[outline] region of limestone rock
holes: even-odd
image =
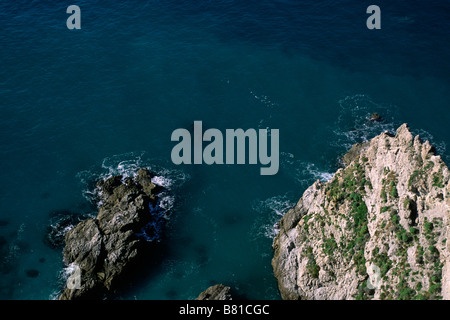
[[[343,166],[348,166],[354,159],[360,155],[362,151],[363,151],[368,148],[369,143],[367,142],[363,143],[358,143],[354,144],[350,150],[342,157],[342,163],[345,165]]]
[[[197,297],[196,300],[232,300],[232,297],[230,292],[231,288],[222,284],[218,284],[208,288]]]
[[[449,169],[428,142],[422,142],[419,136],[414,137],[406,124],[399,127],[395,136],[383,133],[373,139],[349,157],[345,168],[339,169],[331,180],[325,183],[318,181],[306,190],[296,206],[284,215],[279,224],[280,230],[273,243],[274,253],[272,263],[282,299],[441,299],[450,299],[450,245],[448,240],[450,235],[450,202]]]

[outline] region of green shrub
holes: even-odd
[[[431,285],[428,291],[431,294],[436,294],[441,292],[441,283],[437,283],[432,285]]]
[[[398,194],[397,189],[394,185],[391,189],[390,194],[392,198],[398,198]]]
[[[398,194],[396,186],[396,180],[395,176],[391,177],[390,176],[389,192],[392,198],[397,198],[398,196]]]
[[[427,165],[425,167],[426,170],[431,169],[433,166],[434,168],[434,162],[432,161],[428,161]]]
[[[384,187],[381,191],[381,192],[380,196],[383,201],[383,202],[387,202],[387,195],[385,190]]]
[[[429,246],[429,248],[428,248],[431,254],[435,255],[439,255],[439,253],[438,249],[434,246]]]
[[[392,222],[397,225],[398,223],[399,225],[400,219],[400,218],[398,214],[394,214],[393,216],[392,214]]]
[[[421,290],[423,286],[421,282],[418,282],[416,285],[416,290],[419,291]]]
[[[435,186],[439,188],[443,188],[443,178],[442,173],[438,172],[440,173],[434,173],[433,176],[433,186]]]
[[[389,210],[391,208],[389,207],[385,206],[380,209],[380,213],[383,213]]]
[[[317,265],[315,259],[311,259],[313,260],[310,260],[307,266],[307,271],[310,273],[311,277],[317,279],[319,276],[320,267]]]
[[[406,243],[410,243],[413,239],[412,235],[409,233],[404,232],[402,233],[401,234],[401,240]]]
[[[423,175],[423,171],[421,170],[415,170],[410,177],[409,181],[408,182],[408,186],[411,187],[417,179]]]
[[[398,299],[401,300],[410,300],[414,297],[416,293],[413,289],[406,287],[401,289],[398,294]]]
[[[324,244],[323,242],[322,247],[324,251],[327,255],[332,255],[334,252],[338,247],[336,241],[332,238],[327,238],[329,239],[325,239]]]
[[[417,300],[427,300],[427,297],[422,294],[417,294],[414,299]]]
[[[430,234],[433,231],[434,227],[433,223],[431,222],[427,222],[429,221],[425,220],[424,225],[424,230],[426,234]]]

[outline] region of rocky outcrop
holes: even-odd
[[[379,122],[382,121],[382,117],[377,113],[372,113],[369,118],[369,121]]]
[[[218,284],[208,288],[197,297],[196,300],[232,300],[231,292],[231,288],[222,284]]]
[[[272,263],[282,299],[450,299],[450,202],[449,169],[428,142],[422,142],[418,136],[414,137],[405,123],[397,131],[395,136],[385,133],[380,134],[365,145],[355,147],[344,168],[338,170],[330,181],[324,183],[317,181],[306,190],[296,206],[287,212],[279,223],[279,232],[273,243],[274,253]]]
[[[148,170],[140,169],[135,178],[129,178],[125,179],[121,176],[114,176],[97,184],[100,204],[98,215],[94,218],[85,220],[79,223],[65,234],[65,246],[63,252],[63,258],[64,262],[72,272],[77,271],[77,275],[71,274],[73,284],[66,287],[59,298],[63,300],[70,299],[86,299],[102,297],[112,291],[126,276],[127,271],[135,264],[142,255],[148,254],[152,242],[146,240],[156,238],[146,233],[155,231],[153,226],[156,218],[152,209],[157,206],[157,194],[160,188],[152,182],[152,175]],[[73,277],[78,275],[79,279]]]
[[[46,229],[43,241],[48,247],[55,249],[60,249],[64,248],[65,242],[65,233],[79,223],[79,222],[88,218],[88,216],[76,213],[66,210],[58,210],[50,213],[50,222]]]

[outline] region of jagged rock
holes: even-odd
[[[51,248],[56,249],[62,249],[65,244],[65,233],[76,225],[81,221],[87,218],[87,216],[65,210],[59,210],[51,212],[50,217],[49,226],[47,226],[43,240],[44,243]]]
[[[101,180],[97,183],[97,187],[101,190],[101,195],[106,199],[112,195],[115,189],[121,185],[122,185],[122,176],[118,175],[119,176],[114,176],[109,178],[105,180]]]
[[[197,297],[196,300],[232,300],[231,292],[231,288],[222,284],[218,284],[208,288]]]
[[[119,282],[126,276],[126,272],[137,260],[142,253],[148,251],[149,243],[138,234],[153,219],[150,210],[150,202],[157,196],[153,193],[155,186],[151,181],[151,175],[146,169],[139,169],[135,179],[129,178],[124,180],[121,176],[112,177],[97,184],[101,203],[97,217],[85,220],[81,222],[65,234],[65,247],[63,253],[64,263],[68,266],[75,266],[80,270],[81,276],[80,286],[76,288],[70,288],[66,287],[59,298],[64,300],[69,299],[97,298],[112,291]]]
[[[279,224],[279,232],[273,243],[274,253],[272,264],[282,298],[287,299],[440,299],[450,299],[450,202],[449,169],[428,142],[422,142],[418,136],[414,137],[405,123],[397,131],[395,137],[384,132],[371,140],[361,151],[355,152],[345,168],[339,169],[331,180],[325,183],[318,181],[306,190],[296,206],[285,214]]]

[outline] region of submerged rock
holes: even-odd
[[[142,256],[149,254],[154,243],[143,237],[143,230],[147,225],[152,223],[154,218],[150,210],[157,199],[157,186],[151,182],[152,175],[145,169],[140,169],[135,179],[128,178],[123,181],[121,176],[112,177],[98,183],[101,205],[96,218],[88,219],[81,222],[65,234],[65,247],[63,253],[64,263],[74,271],[78,270],[80,279],[78,286],[74,285],[65,288],[59,299],[78,299],[99,298],[113,291],[121,281],[127,277],[127,271],[134,267]]]
[[[26,273],[27,277],[31,278],[35,278],[39,276],[39,274],[40,274],[38,270],[34,269],[27,269],[29,270],[25,270],[25,275]]]
[[[369,121],[379,122],[382,121],[382,117],[377,113],[372,113],[369,118]]]
[[[231,288],[222,284],[218,284],[208,288],[197,297],[196,300],[232,300],[231,292]]]
[[[331,180],[325,183],[318,181],[307,189],[295,207],[285,214],[279,224],[280,230],[273,243],[274,253],[272,264],[282,298],[315,300],[330,299],[450,299],[450,202],[449,169],[428,142],[422,142],[418,136],[414,137],[405,123],[397,131],[395,136],[383,133],[374,138],[363,147],[359,146],[346,163],[345,168],[339,169]]]
[[[5,237],[0,235],[0,255],[2,258],[0,261],[0,274],[4,273],[4,274],[8,273],[9,269],[9,263],[8,259],[4,258],[8,256],[9,244],[6,238]]]

